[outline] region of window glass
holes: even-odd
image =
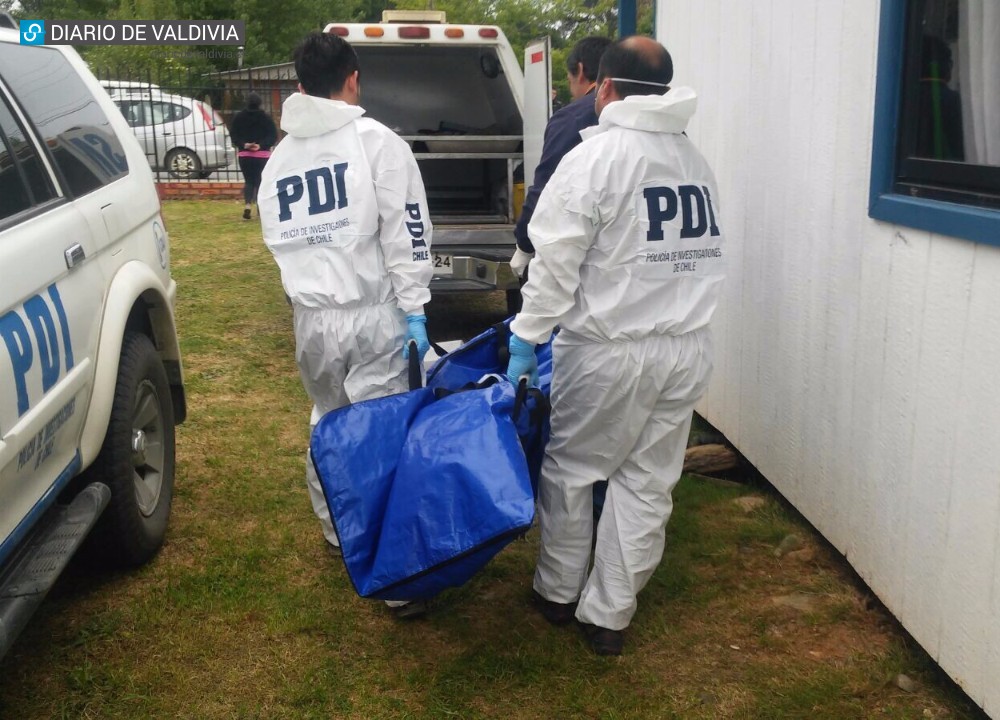
[[[119,101],[119,107],[129,124],[134,127],[168,123],[181,120],[191,114],[191,110],[180,105],[162,101],[138,100],[136,101]]]
[[[924,191],[932,189],[966,191],[978,196],[978,200],[990,204],[989,196],[1000,202],[1000,3],[995,0],[918,0],[910,6],[901,119],[899,180],[911,186],[912,194],[933,194]]]
[[[171,121],[179,121],[189,116],[192,112],[190,108],[175,104],[171,104]]]
[[[126,120],[131,127],[141,126],[143,124],[142,115],[142,109],[140,103],[131,101],[120,101],[116,103],[121,111]]]
[[[156,102],[151,104],[147,107],[151,114],[151,120],[152,124],[162,124],[171,120],[171,106],[168,104],[160,102]]]
[[[151,106],[151,101],[147,100],[122,101],[120,107],[128,123],[133,127],[141,127],[153,124],[153,114]]]
[[[125,155],[108,119],[81,78],[61,53],[53,49],[0,43],[0,68],[8,85],[45,142],[72,194],[83,195],[128,173]],[[6,68],[17,68],[17,72],[6,72]]]
[[[18,166],[14,160],[16,152],[11,146],[4,133],[0,133],[0,220],[30,208],[31,204],[26,187]],[[3,117],[5,108],[0,104],[0,121],[5,131],[7,126],[6,118]]]
[[[9,146],[15,156],[29,188],[31,199],[34,204],[40,204],[56,196],[49,174],[43,164],[35,146],[27,140],[24,130],[4,101],[0,99],[0,121]]]

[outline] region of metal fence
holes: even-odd
[[[187,72],[153,72],[137,73],[105,68],[97,68],[94,73],[120,110],[145,150],[147,158],[158,182],[185,181],[220,182],[242,182],[235,148],[230,137],[229,128],[236,113],[245,107],[248,94],[255,91],[262,99],[262,107],[279,127],[281,103],[296,90],[297,81],[291,64],[205,74]]]

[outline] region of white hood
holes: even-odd
[[[319,136],[340,128],[365,114],[364,109],[341,101],[321,98],[297,92],[289,97],[282,105],[281,129],[291,136],[303,138]]]
[[[728,252],[719,222],[719,191],[710,167],[683,131],[697,106],[694,91],[680,87],[660,96],[632,96],[604,107],[596,133],[565,155],[540,196],[527,231],[536,251],[529,267],[529,280],[522,289],[523,308],[511,325],[511,331],[529,342],[545,342],[556,324],[561,327],[560,342],[610,342],[633,341],[656,335],[682,335],[706,326],[718,302]]]
[[[678,134],[684,131],[697,106],[697,95],[692,88],[683,86],[670,89],[665,95],[634,95],[606,105],[600,115],[598,125],[581,131],[581,136],[585,139],[606,131],[615,126],[646,131]]]
[[[433,274],[430,252],[432,229],[419,169],[407,143],[389,129],[365,115],[362,108],[339,101],[295,93],[283,105],[282,128],[289,134],[276,146],[263,170],[258,199],[264,240],[279,266],[286,294],[296,306],[327,309],[352,309],[394,303],[404,312],[422,314],[424,304],[430,301],[428,285]]]

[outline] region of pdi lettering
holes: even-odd
[[[27,380],[27,376],[36,361],[40,364],[42,396],[54,386],[63,372],[73,368],[74,363],[70,332],[64,307],[57,286],[53,284],[47,288],[47,295],[55,311],[55,317],[43,295],[35,295],[25,301],[21,308],[12,310],[0,317],[0,334],[10,358],[17,400],[18,416],[25,414],[31,406]]]
[[[276,181],[277,196],[279,203],[279,221],[284,222],[292,218],[292,206],[300,201],[308,193],[308,215],[315,215],[335,209],[342,209],[348,206],[348,202],[345,179],[348,163],[336,163],[331,168],[325,166],[305,171],[304,176],[291,175]]]
[[[644,189],[643,194],[646,202],[649,227],[647,234],[647,241],[660,241],[665,239],[663,223],[672,224],[680,211],[682,221],[679,237],[683,239],[702,237],[708,230],[711,236],[720,236],[720,231],[716,222],[711,196],[707,186],[681,185],[675,190],[669,187],[650,187]]]
[[[411,237],[411,244],[414,249],[422,247],[426,249],[426,242],[423,237],[425,229],[421,214],[419,203],[406,203],[405,209],[408,220],[405,224],[408,232]],[[414,260],[418,259],[416,254]],[[422,257],[420,259],[430,259]]]

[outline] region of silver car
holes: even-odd
[[[156,88],[139,91],[112,92],[113,99],[144,148],[151,167],[155,170],[166,170],[172,177],[185,179],[206,178],[215,170],[228,166],[235,158],[229,134],[221,117],[208,103],[182,96],[162,93]]]

